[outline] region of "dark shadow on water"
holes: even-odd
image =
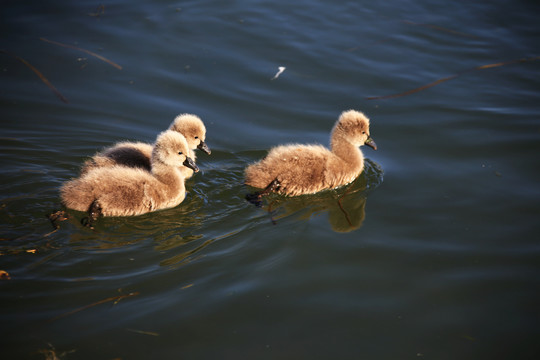
[[[70,246],[79,250],[108,251],[122,251],[121,248],[142,243],[145,249],[150,242],[160,266],[172,268],[184,265],[200,257],[200,251],[216,241],[233,236],[250,225],[250,219],[243,213],[249,214],[250,207],[241,199],[243,171],[246,161],[243,157],[218,150],[213,152],[211,161],[201,156],[201,172],[186,182],[188,194],[183,202],[174,208],[131,217],[101,217],[95,224],[95,230],[86,228],[80,224],[80,219],[87,215],[82,212],[68,210],[69,219],[61,223],[55,236],[64,236],[67,232]]]
[[[343,233],[352,231],[361,227],[365,218],[365,212],[366,198],[364,194],[341,194],[343,195],[332,194],[332,196],[321,196],[302,199],[277,199],[272,201],[265,209],[271,214],[271,221],[278,226],[280,221],[290,216],[296,215],[299,220],[308,220],[324,212],[328,213],[328,221],[333,231]]]
[[[117,249],[144,241],[151,240],[155,245],[157,251],[166,251],[202,237],[199,233],[205,214],[200,211],[203,202],[196,198],[189,198],[175,208],[162,210],[138,216],[126,217],[102,217],[97,220],[93,229],[83,226],[80,221],[87,213],[67,209],[65,213],[67,220],[58,223],[59,229],[55,232],[50,234],[49,237],[67,237],[71,247],[78,250],[110,250]]]
[[[263,210],[267,211],[269,215],[269,219],[273,224],[278,225],[283,220],[292,216],[300,220],[308,220],[322,213],[328,213],[328,221],[333,231],[341,233],[349,232],[357,229],[361,227],[365,218],[365,209],[368,193],[376,188],[382,182],[383,176],[382,170],[378,164],[366,159],[366,167],[364,172],[352,183],[334,190],[328,190],[312,195],[306,195],[295,197],[287,197],[274,194],[268,196],[263,200],[262,205]]]

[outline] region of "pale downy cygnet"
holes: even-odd
[[[60,189],[62,202],[68,208],[80,211],[89,211],[91,220],[95,220],[98,216],[125,216],[138,215],[162,209],[174,207],[181,203],[185,197],[184,178],[180,169],[187,166],[197,173],[198,168],[189,156],[189,148],[184,136],[175,131],[167,130],[158,135],[151,156],[151,170],[118,165],[96,168],[90,170],[80,177],[66,182]]]
[[[139,167],[145,169],[150,170],[150,161],[153,145],[149,143],[124,141],[116,144],[99,152],[85,162],[81,170],[81,176],[92,169],[102,167],[108,167],[116,165],[122,165],[132,167]],[[195,149],[199,149],[208,154],[212,153],[205,142],[206,136],[206,129],[204,124],[198,116],[191,114],[179,114],[173,121],[168,129],[181,133],[186,139],[188,144],[189,150],[188,156],[194,161],[196,160]],[[185,166],[182,170],[185,178],[189,178],[193,175],[193,171]]]
[[[265,158],[245,168],[245,184],[265,190],[247,196],[249,201],[258,201],[262,196],[272,192],[290,196],[315,193],[322,190],[335,188],[349,183],[356,179],[363,170],[364,166],[364,158],[359,146],[367,145],[376,150],[376,144],[370,136],[369,119],[362,113],[354,110],[350,110],[342,113],[333,128],[330,141],[330,149],[320,145],[303,145],[295,144],[278,146],[271,149]]]

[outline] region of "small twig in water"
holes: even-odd
[[[41,72],[27,61],[24,59],[18,56],[6,51],[2,50],[0,50],[0,52],[7,54],[7,55],[11,56],[25,65],[33,71],[53,92],[58,98],[65,103],[69,103],[69,102],[50,82]]]
[[[46,39],[47,38],[40,38],[40,40],[56,45],[76,50],[81,51],[97,58],[111,65],[120,70],[122,70],[122,66],[119,65],[111,61],[100,55],[88,50],[70,45]]]
[[[139,295],[139,292],[133,292],[131,293],[107,298],[93,303],[76,309],[60,315],[55,317],[56,318],[51,319],[51,321],[55,321],[62,318],[66,317],[98,305],[112,301],[114,301],[113,305],[115,305],[121,300],[128,297]]]
[[[445,32],[462,37],[475,38],[477,39],[478,37],[473,35],[461,32],[455,30],[442,27],[430,24],[418,23],[412,21],[406,20],[402,20],[403,23],[411,25],[424,27],[433,29],[439,31]]]
[[[441,83],[455,78],[461,75],[472,71],[479,70],[487,69],[507,65],[518,63],[528,62],[533,61],[540,60],[540,55],[535,57],[517,59],[504,62],[490,64],[478,66],[461,72],[448,77],[443,78],[423,86],[400,93],[396,94],[381,96],[367,97],[367,100],[375,100],[388,99],[400,97],[409,95],[426,89],[434,86]]]
[[[145,335],[158,336],[159,336],[159,333],[155,332],[139,330],[135,329],[128,328],[127,330],[132,332]]]
[[[89,13],[86,15],[93,17],[99,17],[103,14],[105,13],[105,7],[102,3],[96,10],[97,11],[93,13]]]

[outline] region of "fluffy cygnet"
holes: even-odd
[[[319,145],[301,145],[297,144],[277,146],[271,149],[266,157],[260,161],[249,166],[245,170],[245,184],[265,190],[247,196],[248,200],[256,202],[260,200],[263,195],[273,192],[291,196],[316,193],[322,190],[335,188],[349,183],[356,179],[363,170],[364,166],[364,158],[359,146],[367,145],[376,150],[376,144],[370,136],[369,125],[369,119],[362,113],[354,110],[350,110],[342,113],[333,128],[330,142],[331,150]]]
[[[84,163],[81,172],[81,176],[92,169],[102,167],[108,167],[116,165],[122,165],[132,167],[139,167],[150,171],[150,161],[153,145],[142,142],[132,142],[126,141],[121,142],[98,153]],[[203,122],[198,116],[191,114],[179,114],[173,121],[168,129],[181,133],[186,139],[188,144],[189,150],[188,156],[194,161],[196,160],[195,149],[199,149],[210,155],[211,151],[205,142],[206,134],[206,129]],[[193,171],[185,166],[181,171],[186,179],[193,175]]]
[[[185,197],[184,177],[180,171],[181,167],[188,167],[197,172],[198,168],[189,156],[189,147],[183,135],[175,131],[167,130],[158,135],[151,156],[151,172],[144,169],[117,165],[92,169],[80,177],[66,182],[60,189],[63,204],[67,207],[80,211],[88,211],[91,219],[95,220],[99,216],[125,216],[138,215],[157,210],[174,207],[181,203]]]

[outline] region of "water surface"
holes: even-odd
[[[540,191],[540,80],[538,5],[533,1],[445,2],[438,0],[373,2],[333,1],[197,1],[58,1],[38,2],[5,0],[1,17],[1,133],[0,268],[12,278],[0,281],[1,353],[5,358],[38,359],[52,353],[66,359],[222,358],[461,359],[534,358],[538,356],[539,319]],[[137,217],[101,219],[94,232],[79,225],[83,213],[74,211],[55,233],[45,215],[61,207],[57,188],[77,174],[83,161],[100,149],[121,140],[152,141],[179,113],[197,113],[205,122],[212,155],[198,154],[199,173],[187,181],[188,197],[179,207]],[[341,111],[354,108],[371,117],[371,133],[380,149],[363,148],[367,170],[350,186],[294,199],[273,196],[259,209],[244,200],[243,168],[264,156],[271,146],[291,142],[328,144],[329,132]],[[379,100],[367,98],[404,93],[450,76],[448,80],[409,95]],[[68,102],[64,103],[24,61],[40,72]],[[95,53],[119,65],[120,69],[96,57]],[[287,69],[272,81],[280,65]],[[41,38],[71,46],[58,46]]]

